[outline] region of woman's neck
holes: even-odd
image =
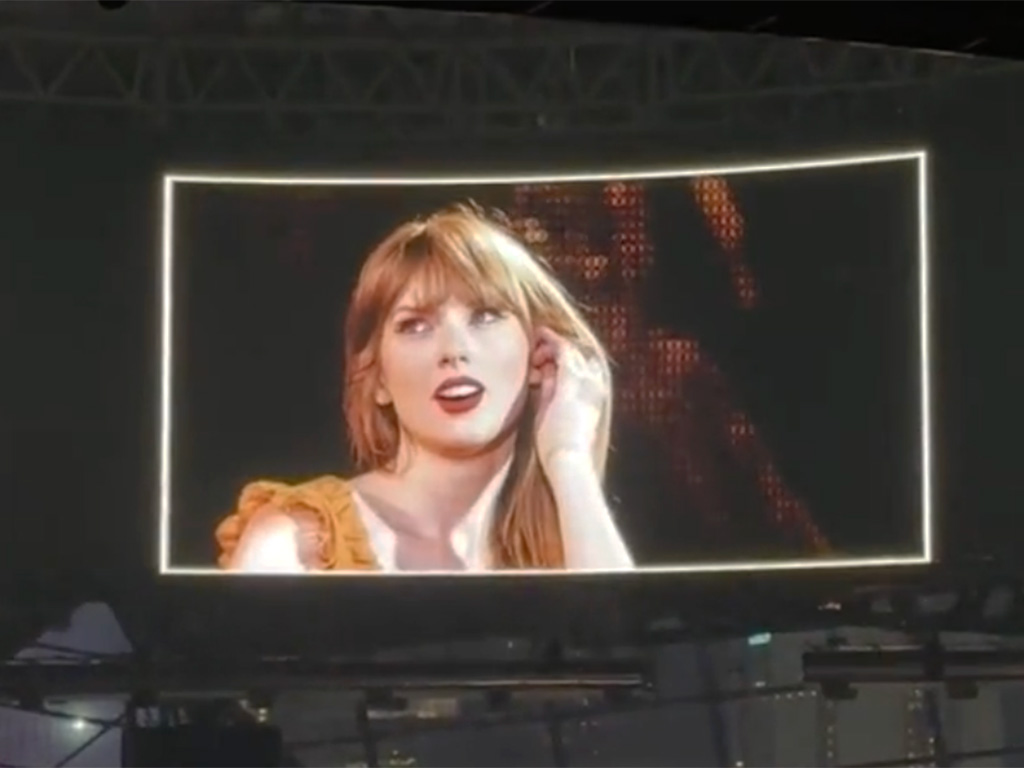
[[[446,537],[469,513],[496,476],[505,471],[512,459],[514,441],[510,440],[490,451],[470,458],[451,458],[420,448],[401,451],[394,471],[373,473],[373,480],[367,483],[367,495],[375,497],[392,513],[383,512],[393,526],[414,529],[410,531],[427,538]]]

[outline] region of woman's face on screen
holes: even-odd
[[[436,306],[428,306],[423,299],[424,292],[413,286],[401,295],[386,320],[381,339],[379,404],[393,405],[405,439],[442,455],[469,456],[486,450],[513,432],[526,403],[531,343],[527,331],[516,315],[453,296]]]

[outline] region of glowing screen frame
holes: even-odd
[[[160,298],[159,338],[158,479],[158,551],[160,575],[281,576],[277,574],[240,573],[211,568],[171,566],[173,401],[174,243],[174,203],[177,184],[276,186],[452,186],[534,184],[612,181],[635,181],[780,172],[897,162],[915,162],[917,167],[919,335],[920,363],[921,514],[922,550],[918,555],[710,563],[580,571],[522,570],[470,572],[442,571],[385,573],[370,571],[311,571],[304,575],[354,577],[404,577],[455,576],[480,578],[534,576],[562,577],[606,573],[638,574],[661,573],[709,573],[816,570],[834,568],[872,568],[931,564],[934,554],[933,452],[930,266],[931,257],[928,152],[924,148],[909,151],[838,156],[826,158],[703,167],[565,174],[453,176],[296,176],[286,175],[165,173],[162,180],[162,224],[158,294]]]

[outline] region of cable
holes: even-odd
[[[112,719],[106,718],[97,718],[49,709],[45,707],[25,707],[0,701],[0,709],[8,709],[60,719],[76,721],[89,725],[104,728],[117,724],[117,718]],[[1,763],[0,768],[4,768]]]
[[[82,650],[63,645],[39,641],[35,641],[21,650],[21,652],[36,650],[43,650],[63,654],[77,658],[86,659],[99,659],[106,660],[129,656],[133,654],[120,652],[114,653]],[[40,663],[46,663],[50,661],[49,659],[40,659]],[[23,659],[23,661],[34,661],[34,659]]]
[[[54,768],[64,768],[73,760],[94,744],[101,738],[115,728],[120,726],[124,721],[124,714],[115,721],[108,725],[86,740],[80,745],[55,764]]]

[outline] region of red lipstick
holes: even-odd
[[[461,376],[447,379],[435,390],[434,398],[444,412],[453,415],[462,414],[473,410],[481,403],[485,389],[480,382],[470,377]]]

